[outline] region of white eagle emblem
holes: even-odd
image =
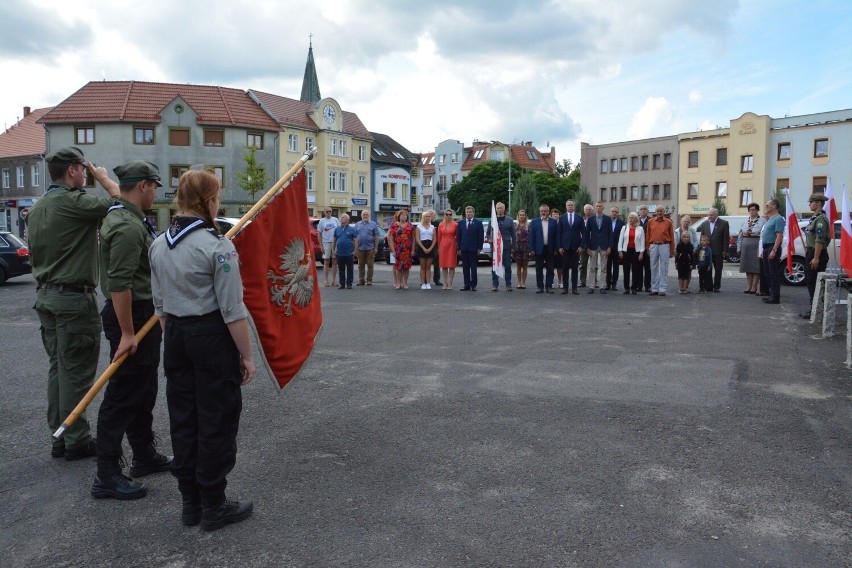
[[[292,306],[294,302],[300,307],[308,305],[312,299],[314,279],[310,272],[310,268],[313,261],[311,251],[306,247],[304,239],[294,239],[279,257],[282,261],[279,268],[285,275],[277,276],[274,271],[269,270],[266,278],[273,283],[270,289],[272,302],[280,306],[285,305],[285,313],[288,317],[293,314]]]

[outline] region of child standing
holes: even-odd
[[[681,235],[680,241],[677,245],[675,253],[675,264],[678,272],[679,288],[679,293],[684,294],[689,293],[689,286],[693,264],[694,249],[689,232],[684,231]]]
[[[699,293],[704,294],[713,290],[713,285],[711,271],[713,254],[710,245],[710,239],[709,235],[702,235],[700,241],[700,245],[696,255],[696,265],[698,269],[699,277]]]

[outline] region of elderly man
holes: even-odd
[[[696,232],[700,233],[699,240],[701,235],[707,235],[710,239],[710,246],[712,251],[713,267],[713,286],[712,291],[717,293],[720,292],[724,257],[727,256],[730,238],[728,222],[718,216],[718,211],[715,207],[708,210],[708,217],[698,228]],[[712,290],[705,290],[709,292]]]
[[[373,282],[374,262],[376,254],[378,250],[379,236],[378,225],[370,219],[370,212],[364,209],[361,213],[361,221],[355,224],[355,228],[357,232],[357,238],[358,248],[356,253],[358,262],[358,270],[359,276],[357,285],[360,286],[366,285],[371,286]],[[365,269],[366,271],[366,281],[365,278]]]
[[[329,206],[324,209],[324,217],[319,220],[317,228],[321,238],[323,254],[323,275],[325,287],[334,286],[336,263],[336,257],[332,245],[335,229],[340,226],[340,222],[337,218],[332,216],[332,210]]]
[[[784,217],[778,212],[779,200],[771,199],[767,202],[765,212],[767,219],[761,234],[762,258],[764,269],[767,276],[769,291],[768,297],[763,298],[763,302],[769,304],[780,304],[780,249],[783,238],[786,223]]]
[[[638,207],[639,219],[639,225],[641,226],[646,237],[646,244],[643,258],[640,262],[641,266],[640,273],[641,274],[639,282],[640,288],[644,286],[644,291],[651,292],[651,275],[649,245],[647,238],[648,224],[650,220],[648,213],[648,205],[642,204]]]
[[[599,288],[599,284],[605,281],[605,276],[607,261],[611,252],[612,230],[612,219],[604,214],[604,205],[598,201],[595,205],[595,214],[586,221],[586,240],[589,259],[588,266],[588,293],[593,294],[595,290]],[[601,288],[600,293],[605,295],[608,284],[605,288]]]
[[[649,244],[648,249],[651,256],[651,289],[649,296],[665,296],[667,291],[668,270],[669,258],[674,255],[675,248],[673,224],[665,214],[664,206],[656,205],[655,215],[648,223],[648,232],[645,239]]]
[[[579,287],[582,288],[586,287],[587,273],[589,257],[588,247],[588,243],[586,239],[583,250],[580,254],[579,263],[580,282]],[[584,240],[587,236],[586,233],[589,219],[593,214],[594,209],[592,205],[586,204],[583,208],[583,226]]]

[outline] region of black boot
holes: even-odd
[[[222,494],[220,498],[212,501],[205,498],[202,502],[201,529],[205,531],[211,531],[219,529],[226,525],[239,522],[249,517],[253,509],[253,503],[250,501],[227,501]]]
[[[182,498],[182,517],[181,515],[182,524],[186,526],[194,526],[200,524],[202,513],[202,501],[199,489],[195,482],[190,480],[182,480],[178,479],[178,485]]]
[[[139,483],[120,473],[116,473],[106,477],[96,476],[95,480],[91,489],[91,493],[94,498],[114,498],[120,500],[132,500],[144,497],[147,493],[147,488],[144,483]]]
[[[145,476],[154,473],[169,471],[172,460],[172,456],[166,456],[157,452],[153,442],[144,449],[140,451],[134,450],[130,471],[130,476],[136,478]]]

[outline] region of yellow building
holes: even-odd
[[[767,193],[770,164],[770,132],[771,120],[770,116],[745,113],[740,118],[732,120],[729,128],[678,134],[679,152],[679,173],[678,192],[679,214],[686,214],[696,218],[704,217],[718,196],[724,204],[729,215],[746,215],[748,203],[756,202],[762,205],[770,197]]]

